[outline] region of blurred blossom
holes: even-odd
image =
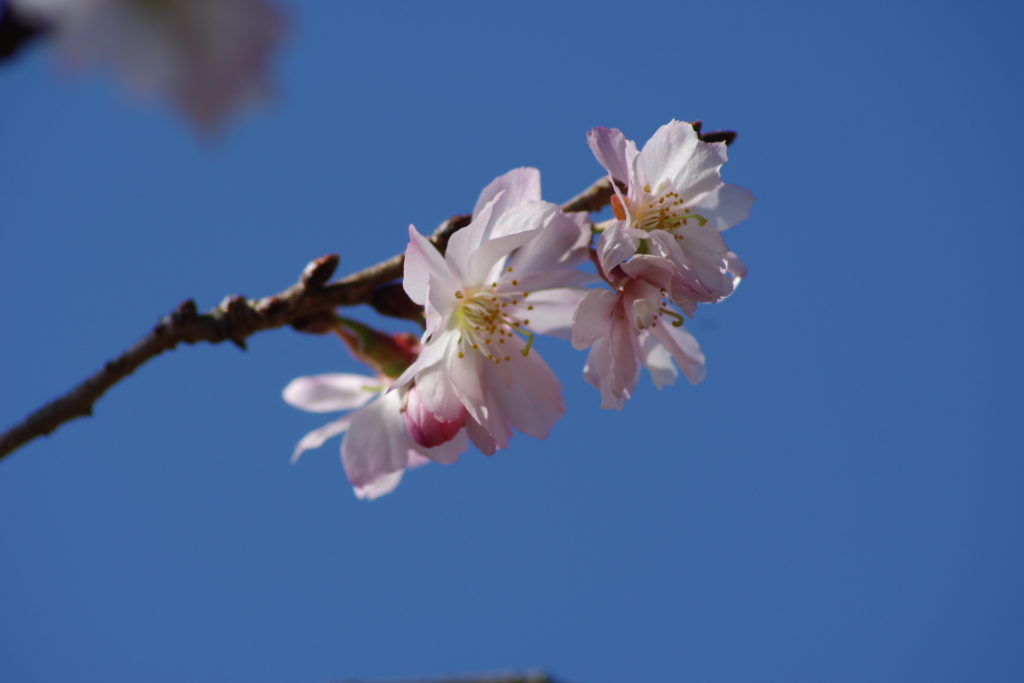
[[[96,65],[113,69],[135,90],[169,99],[200,129],[214,129],[241,106],[269,94],[268,73],[270,57],[280,41],[284,20],[276,6],[265,0],[10,0],[13,8],[50,28],[60,53],[73,66]]]

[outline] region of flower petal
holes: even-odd
[[[404,469],[408,463],[407,453],[413,444],[406,432],[400,413],[401,399],[398,392],[391,392],[383,395],[377,400],[349,416],[351,421],[348,432],[342,446],[342,461],[349,478],[354,486],[363,488],[373,483],[380,477]]]
[[[516,277],[521,279],[528,274],[550,271],[564,272],[584,263],[588,260],[591,235],[589,224],[563,213],[553,205],[548,205],[550,209],[544,219],[544,226],[540,234],[517,250],[510,259],[508,265],[512,267]]]
[[[329,439],[336,435],[345,432],[349,427],[352,416],[347,416],[337,420],[333,421],[308,433],[300,440],[295,449],[290,461],[294,464],[305,451],[319,447]]]
[[[390,392],[399,387],[406,385],[419,374],[443,360],[451,344],[457,341],[457,333],[451,330],[442,330],[437,336],[424,343],[417,358],[391,385],[388,390]]]
[[[700,141],[697,134],[689,123],[674,120],[659,128],[642,149],[636,163],[638,180],[660,192],[669,187],[688,199],[713,189],[721,183],[719,169],[727,160],[724,143],[705,143]]]
[[[540,233],[540,229],[536,229],[501,236],[489,239],[473,252],[466,269],[466,284],[477,285],[485,284],[489,281],[497,281],[504,269],[505,259],[510,253],[535,237]]]
[[[586,295],[577,308],[573,319],[572,342],[574,348],[581,350],[593,345],[596,341],[609,335],[614,309],[619,297],[608,290],[590,290]]]
[[[535,438],[546,438],[550,430],[565,412],[560,382],[536,351],[532,351],[524,357],[521,353],[522,342],[516,338],[509,353],[514,360],[498,364],[485,363],[484,380],[487,386],[494,387],[493,397],[513,427]]]
[[[444,259],[455,276],[455,280],[462,284],[479,284],[467,280],[467,268],[472,255],[490,236],[495,216],[495,206],[500,200],[503,193],[499,192],[496,196],[486,203],[475,213],[469,225],[453,234],[449,240],[446,249]]]
[[[656,388],[660,389],[675,382],[678,376],[678,371],[668,350],[649,333],[644,333],[641,345],[644,355],[642,360],[649,372]]]
[[[651,233],[652,242],[660,253],[671,260],[677,267],[677,273],[686,281],[685,286],[690,289],[697,300],[708,302],[718,302],[733,292],[732,279],[726,275],[726,256],[728,249],[717,230],[709,226],[700,226],[693,222],[677,229],[675,234],[683,236],[683,240],[677,240],[673,235],[662,230],[656,230]]]
[[[624,222],[614,222],[602,235],[598,244],[598,253],[601,269],[607,274],[634,254],[639,244],[639,240],[633,231],[625,227]]]
[[[448,375],[446,363],[438,363],[417,374],[414,390],[426,411],[437,421],[443,423],[460,423],[464,417],[465,411]],[[449,341],[449,348],[445,352],[446,358],[457,354],[454,348],[455,340],[454,335],[446,335]]]
[[[601,397],[601,408],[621,410],[629,396],[628,391],[623,395],[616,396],[611,390],[609,369],[612,365],[610,340],[606,337],[602,337],[593,344],[588,355],[584,368],[584,378],[595,387],[599,389]]]
[[[419,457],[426,456],[429,460],[442,464],[450,464],[456,462],[460,456],[468,448],[468,442],[466,430],[461,430],[450,440],[436,447],[428,449],[418,448],[410,453],[410,463],[414,462],[414,456]],[[419,456],[420,452],[423,456]]]
[[[365,500],[374,500],[393,491],[399,484],[404,474],[404,469],[387,474],[382,475],[366,485],[359,487],[353,487],[356,497]]]
[[[687,206],[692,212],[700,215],[708,220],[708,224],[718,230],[723,231],[748,218],[755,197],[749,190],[735,185],[723,184],[697,197]]]
[[[539,169],[529,167],[522,167],[511,170],[495,179],[483,189],[473,210],[474,217],[481,212],[485,205],[500,194],[502,195],[501,203],[513,205],[526,201],[539,201],[541,197],[541,182]]]
[[[484,427],[474,420],[467,420],[467,434],[477,448],[486,455],[492,455],[496,452],[497,446],[496,440]]]
[[[682,327],[659,324],[652,327],[651,333],[669,352],[691,384],[696,384],[704,379],[706,370],[704,357],[695,338]]]
[[[588,292],[582,289],[559,288],[533,292],[514,309],[510,308],[511,314],[521,320],[529,320],[527,327],[535,333],[555,336],[567,340],[571,338],[574,318],[577,309]]]
[[[311,412],[331,412],[349,410],[360,407],[376,396],[381,391],[381,382],[378,378],[356,374],[344,373],[333,373],[299,377],[290,382],[282,392],[283,399],[292,406]]]
[[[410,240],[405,253],[403,287],[406,292],[414,302],[423,305],[427,300],[429,282],[432,277],[449,287],[453,291],[457,288],[455,279],[445,260],[434,246],[416,230],[414,226],[410,224],[409,229]]]
[[[588,144],[599,162],[613,178],[622,182],[628,182],[630,178],[630,169],[627,154],[627,141],[620,130],[601,127],[596,127],[587,133]]]
[[[740,281],[746,277],[748,273],[747,267],[741,259],[735,253],[730,251],[726,255],[726,259],[728,270],[733,276],[733,284],[734,288],[738,287]]]

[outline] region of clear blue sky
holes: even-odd
[[[584,3],[332,3],[292,2],[289,38],[275,66],[276,98],[205,144],[166,109],[129,98],[107,75],[67,76],[43,48],[0,70],[0,291],[3,295],[0,418],[5,426],[96,369],[187,296],[210,308],[228,293],[263,296],[289,285],[310,258],[337,251],[347,272],[402,250],[410,221],[425,229],[470,208],[483,185],[515,165],[539,166],[547,198],[561,202],[601,175],[583,136],[594,125],[614,126],[642,140],[673,116],[740,131],[724,176],[758,195],[751,219],[728,234],[751,274],[729,302],[701,310],[693,327],[709,359],[706,382],[655,391],[647,380],[623,413],[599,411],[597,393],[581,379],[583,355],[554,340],[541,350],[563,378],[569,412],[546,442],[518,435],[507,452],[416,470],[394,494],[369,505],[352,497],[333,443],[290,466],[295,440],[324,419],[285,406],[279,392],[296,375],[360,369],[334,341],[281,330],[255,336],[246,354],[230,346],[184,348],[145,367],[100,402],[95,419],[78,421],[0,462],[0,678],[6,681],[325,681],[542,666],[574,683],[1024,681],[1024,465],[1021,433],[1022,335],[1022,12],[1016,3]]]

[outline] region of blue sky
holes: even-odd
[[[291,467],[287,460],[298,437],[324,420],[284,405],[279,392],[295,375],[361,370],[334,341],[280,330],[254,336],[246,353],[229,346],[184,348],[152,362],[101,400],[94,419],[78,421],[0,462],[0,667],[8,681],[311,681],[418,676],[512,668],[543,668],[577,683],[636,681],[1018,681],[1024,678],[1024,468],[1021,432],[1021,171],[1020,9],[1012,3],[649,3],[642,8],[603,3],[355,5],[289,2],[290,34],[275,66],[276,97],[213,140],[199,140],[171,111],[130,97],[105,74],[68,75],[42,47],[0,70],[0,279],[5,325],[0,418],[9,424],[96,369],[187,296],[208,309],[230,292],[259,297],[287,287],[311,258],[338,251],[346,273],[402,250],[410,221],[424,230],[471,208],[481,187],[512,166],[538,166],[547,198],[562,202],[602,174],[583,137],[593,125],[615,126],[641,141],[672,117],[740,131],[723,173],[758,196],[751,219],[727,235],[751,274],[728,302],[701,310],[692,327],[709,359],[705,383],[654,391],[648,380],[622,413],[599,411],[597,393],[581,378],[583,355],[552,339],[539,348],[564,381],[568,413],[546,442],[518,435],[509,451],[412,472],[394,494],[369,505],[352,497],[333,442]]]

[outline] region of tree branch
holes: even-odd
[[[556,679],[543,672],[537,671],[522,673],[506,673],[475,675],[456,677],[452,678],[446,677],[426,679],[403,679],[394,681],[390,683],[557,683]],[[353,680],[355,681],[343,681],[339,683],[372,683],[368,681]]]
[[[315,260],[306,267],[297,283],[277,294],[255,300],[249,300],[237,295],[228,296],[217,306],[205,314],[199,314],[194,300],[184,301],[135,344],[65,394],[41,407],[0,436],[0,459],[37,437],[51,433],[64,423],[79,417],[91,416],[96,402],[106,391],[151,359],[182,344],[232,342],[244,350],[246,338],[259,331],[290,325],[305,331],[318,332],[318,318],[338,307],[368,304],[383,314],[398,317],[412,317],[418,310],[401,288],[390,284],[402,277],[405,254],[398,254],[384,261],[327,285],[339,262],[339,256],[331,254]],[[609,203],[613,191],[608,180],[600,180],[563,205],[564,211],[598,211]],[[470,216],[462,215],[446,220],[429,239],[443,252],[451,235],[469,223]]]

